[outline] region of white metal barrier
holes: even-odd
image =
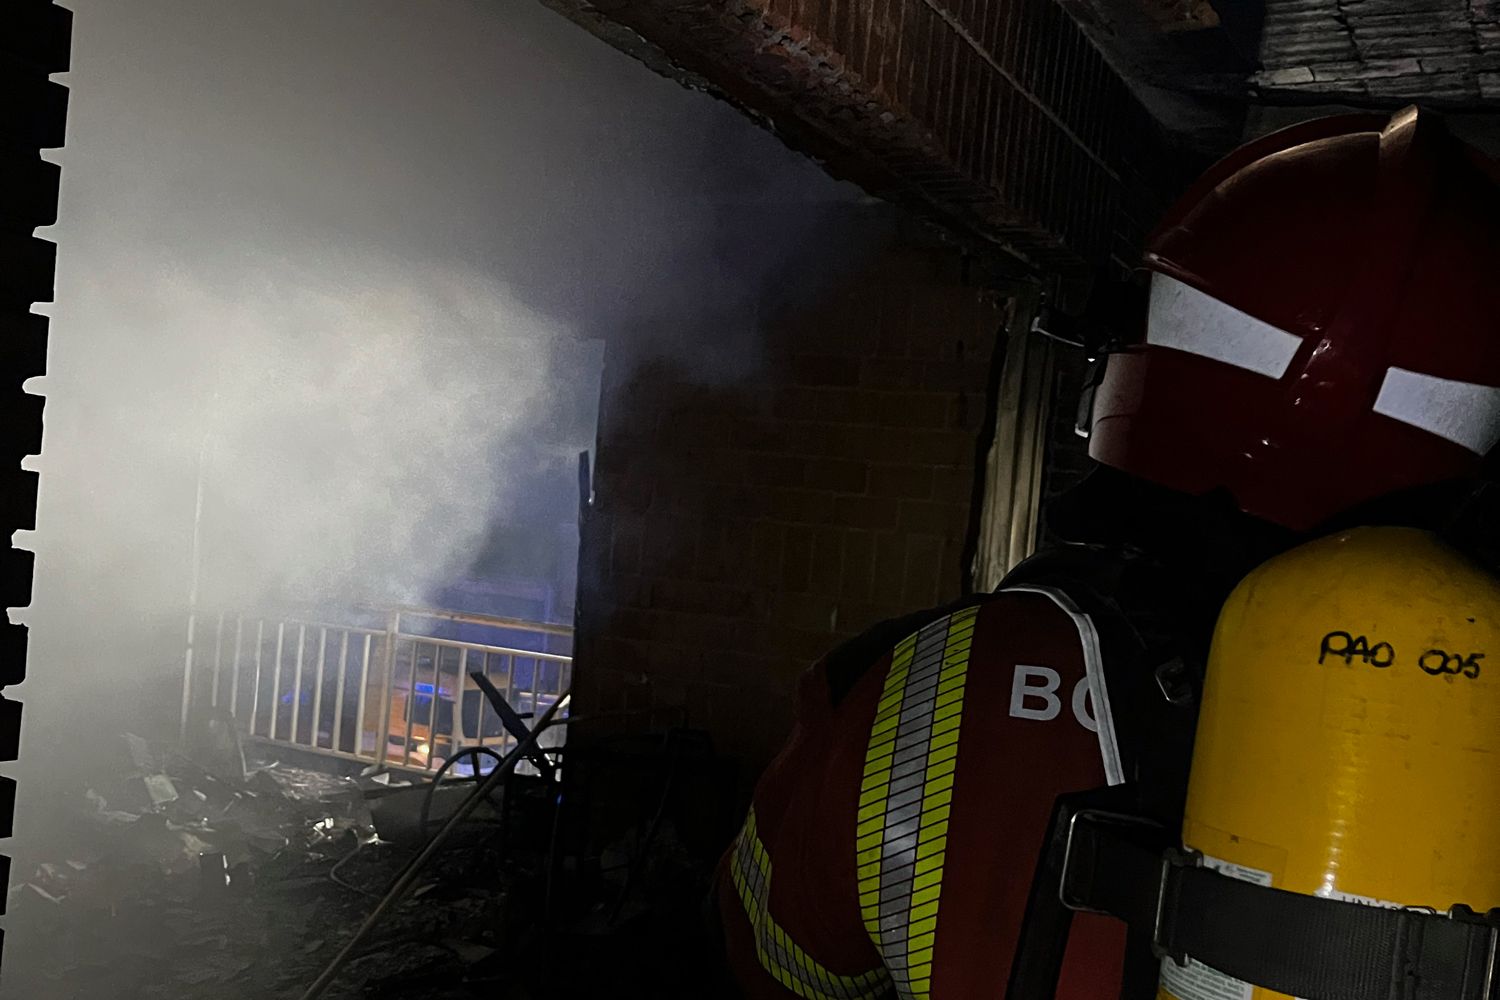
[[[383,612],[384,627],[334,623],[290,616],[221,614],[190,617],[183,676],[182,733],[185,739],[193,715],[212,709],[228,710],[248,737],[315,753],[421,772],[433,772],[461,748],[486,745],[502,755],[515,745],[470,674],[485,674],[517,712],[539,718],[571,686],[571,627],[427,609],[401,608]],[[542,738],[543,745],[560,745],[565,727],[558,726]]]

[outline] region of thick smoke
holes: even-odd
[[[67,550],[79,545],[69,527],[108,516],[110,542],[87,546],[91,572],[120,587],[102,611],[135,620],[185,598],[190,586],[193,525],[199,522],[204,606],[240,608],[271,596],[299,598],[328,591],[420,603],[429,578],[466,569],[461,561],[518,483],[504,441],[531,429],[550,379],[557,325],[518,304],[489,277],[328,254],[312,269],[294,260],[266,259],[240,275],[206,275],[183,260],[100,275],[68,308],[110,318],[110,332],[88,355],[100,381],[92,395],[106,403],[89,415],[105,427],[49,448],[42,465],[50,486],[42,539]],[[61,505],[82,498],[53,485],[57,480],[93,483],[84,505],[69,511]],[[134,398],[118,398],[110,389],[128,386]],[[127,285],[132,294],[118,298],[107,289]]]
[[[26,701],[18,854],[43,838],[49,802],[69,793],[59,776],[85,783],[101,741],[146,713],[170,719],[193,566],[195,501],[201,485],[202,601],[236,607],[282,600],[422,600],[471,570],[499,527],[521,536],[557,538],[576,508],[575,453],[592,445],[602,342],[616,365],[659,355],[695,338],[716,348],[691,355],[702,379],[739,379],[757,367],[758,324],[774,303],[801,295],[868,249],[867,233],[844,228],[858,196],[717,101],[660,78],[530,0],[77,0],[69,146],[57,155],[64,168],[60,258],[49,376],[33,387],[49,397],[39,530],[18,539],[38,553],[30,680],[16,693]]]

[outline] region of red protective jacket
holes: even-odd
[[[1094,623],[1058,591],[1019,586],[931,623],[883,654],[835,704],[825,661],[804,677],[791,740],[761,778],[745,828],[720,865],[718,895],[731,965],[750,1000],[900,997],[966,1000],[1003,996],[1037,860],[1056,796],[1122,780]],[[1058,996],[1064,1000],[1095,1000],[1118,996],[1124,952],[1124,928],[1102,918],[1081,915],[1073,924]]]

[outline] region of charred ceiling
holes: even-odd
[[[1131,260],[1142,234],[1191,167],[1149,109],[1065,10],[1052,0],[992,4],[964,0],[544,0],[548,5],[667,75],[725,96],[774,128],[783,139],[879,197],[913,206],[962,238],[1020,260],[1023,267],[1074,279],[1088,276],[1108,260]]]
[[[1252,2],[1209,3],[1205,0],[1059,0],[1063,6],[1152,113],[1174,135],[1204,154],[1215,156],[1234,146],[1239,141],[1248,95],[1248,81],[1257,68],[1262,12],[1260,5]]]
[[[550,6],[667,75],[728,98],[776,130],[787,142],[880,197],[914,206],[953,232],[1014,253],[1026,264],[1060,273],[1088,273],[1105,261],[1132,261],[1146,226],[1191,173],[1245,138],[1249,113],[1276,106],[1398,107],[1415,101],[1451,111],[1486,112],[1500,109],[1500,2],[1492,0],[794,0],[543,0]]]

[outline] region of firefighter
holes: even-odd
[[[1174,207],[1149,242],[1143,266],[1150,293],[1143,330],[1112,345],[1093,393],[1090,450],[1099,467],[1048,511],[1049,527],[1069,543],[1025,562],[995,592],[878,626],[827,656],[803,677],[791,739],[761,778],[743,829],[719,868],[717,904],[730,964],[748,998],[961,1000],[1036,993],[1026,978],[1040,967],[1047,994],[1073,1000],[1156,995],[1159,964],[1150,933],[1091,913],[1058,923],[1056,886],[1043,879],[1058,801],[1072,794],[1113,788],[1123,810],[1181,830],[1205,667],[1218,610],[1248,571],[1310,539],[1355,528],[1354,542],[1261,580],[1282,609],[1326,596],[1297,588],[1298,573],[1332,593],[1356,564],[1422,573],[1492,610],[1437,541],[1415,547],[1361,525],[1446,532],[1456,545],[1481,493],[1485,458],[1500,436],[1500,184],[1492,167],[1429,114],[1410,109],[1394,116],[1348,115],[1299,125],[1244,147],[1210,170]]]

